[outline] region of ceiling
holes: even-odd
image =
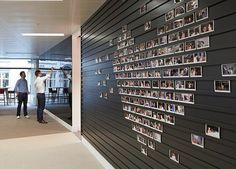
[[[80,26],[106,1],[104,0],[64,0],[59,2],[47,0],[46,1],[38,0],[34,1],[30,0],[0,0],[0,58],[36,58],[40,55],[60,42],[68,37],[75,32],[79,30]],[[20,34],[22,33],[63,33],[66,35],[63,37],[25,37]]]

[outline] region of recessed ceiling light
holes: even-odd
[[[66,36],[62,33],[23,33],[20,35],[25,36]]]

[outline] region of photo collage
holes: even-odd
[[[128,29],[128,25],[121,26],[121,34],[118,38],[117,49],[114,53],[113,66],[113,71],[117,81],[118,91],[121,96],[121,101],[123,105],[124,117],[131,122],[133,131],[137,132],[137,140],[141,145],[141,153],[148,155],[149,148],[155,151],[156,147],[155,141],[161,143],[161,134],[167,125],[174,126],[179,117],[185,115],[185,106],[190,105],[195,103],[194,93],[197,89],[197,79],[203,77],[203,64],[207,62],[207,53],[205,50],[210,47],[210,35],[214,30],[215,25],[214,20],[208,20],[209,10],[208,8],[199,9],[199,0],[173,0],[175,5],[173,9],[164,14],[165,24],[157,26],[157,30],[156,37],[142,42],[137,43],[135,37],[132,37],[132,32]],[[215,91],[220,92],[226,92],[230,91],[230,81],[215,81]],[[206,124],[205,136],[218,138],[218,134],[219,128]],[[191,143],[204,149],[204,137],[195,134],[191,134]],[[222,76],[234,76],[236,71],[232,71],[236,65],[226,64],[222,66]],[[178,152],[169,148],[169,159],[180,164],[180,156]],[[148,20],[144,23],[143,34],[153,29],[152,21]],[[146,15],[148,4],[143,4],[140,8],[140,15]]]

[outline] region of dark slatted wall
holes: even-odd
[[[136,168],[147,169],[151,168],[162,169],[166,168],[173,169],[185,168],[202,169],[212,169],[216,168],[233,169],[236,165],[236,76],[222,76],[221,67],[222,64],[236,63],[236,0],[199,0],[198,8],[188,13],[193,13],[208,6],[209,17],[202,21],[178,29],[178,32],[203,23],[214,20],[214,31],[205,34],[179,41],[184,42],[194,40],[200,38],[209,36],[210,44],[208,48],[193,51],[193,52],[206,51],[207,57],[207,61],[203,63],[186,65],[187,67],[198,66],[202,67],[202,77],[166,78],[156,79],[159,80],[191,80],[196,81],[196,91],[182,91],[170,90],[171,92],[190,93],[194,95],[194,104],[184,103],[177,103],[184,106],[184,115],[177,114],[150,109],[153,112],[161,112],[167,115],[173,115],[175,119],[175,124],[173,125],[163,122],[159,122],[163,128],[163,132],[154,130],[149,127],[149,130],[161,134],[161,142],[154,140],[155,150],[137,141],[137,131],[132,130],[132,125],[136,123],[126,119],[121,100],[124,96],[119,94],[119,89],[115,75],[113,61],[116,59],[113,53],[117,51],[118,38],[122,33],[122,26],[127,25],[128,30],[132,31],[132,38],[134,38],[134,45],[158,38],[157,29],[166,24],[165,19],[165,14],[175,8],[189,1],[185,1],[179,4],[174,4],[174,0],[109,0],[82,26],[82,135],[116,168]],[[214,80],[223,80],[230,81],[230,92],[214,92]],[[220,128],[220,139],[207,135],[205,129],[206,124]],[[191,134],[198,135],[197,139],[204,138],[204,145],[201,147],[191,144]],[[179,154],[179,163],[170,159],[169,154],[170,150],[174,152],[177,157]],[[151,29],[144,32],[144,23],[151,20]],[[145,4],[147,5],[147,12],[140,15],[140,7]],[[173,66],[171,67],[151,69],[154,70],[164,70],[170,68],[178,68],[182,66]],[[153,139],[144,134],[140,133],[139,135],[147,141]],[[147,156],[141,152],[141,146],[147,149]],[[114,45],[110,47],[109,40],[114,40]],[[144,117],[131,112],[131,116]],[[185,52],[177,55],[184,55],[192,52]],[[149,117],[145,117],[153,122],[158,120],[154,120]],[[182,18],[188,15],[187,13],[178,18]],[[161,101],[165,103],[173,103],[170,101]],[[158,58],[165,58],[170,56],[161,56]],[[138,96],[133,96],[133,98],[143,98]],[[139,125],[145,128],[145,125],[141,124]],[[173,32],[165,33],[168,35]],[[179,42],[175,42],[171,44],[176,44]],[[156,91],[162,91],[157,88]],[[165,92],[169,90],[162,90]]]

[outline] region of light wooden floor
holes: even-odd
[[[31,116],[30,120],[22,117],[21,119],[16,119],[15,112],[15,108],[0,107],[0,169],[101,169],[103,168],[100,164],[95,158],[86,148],[73,133],[70,132],[58,123],[52,119],[48,116],[46,116],[46,119],[49,123],[45,125],[36,122],[35,111],[34,107],[28,110]]]

